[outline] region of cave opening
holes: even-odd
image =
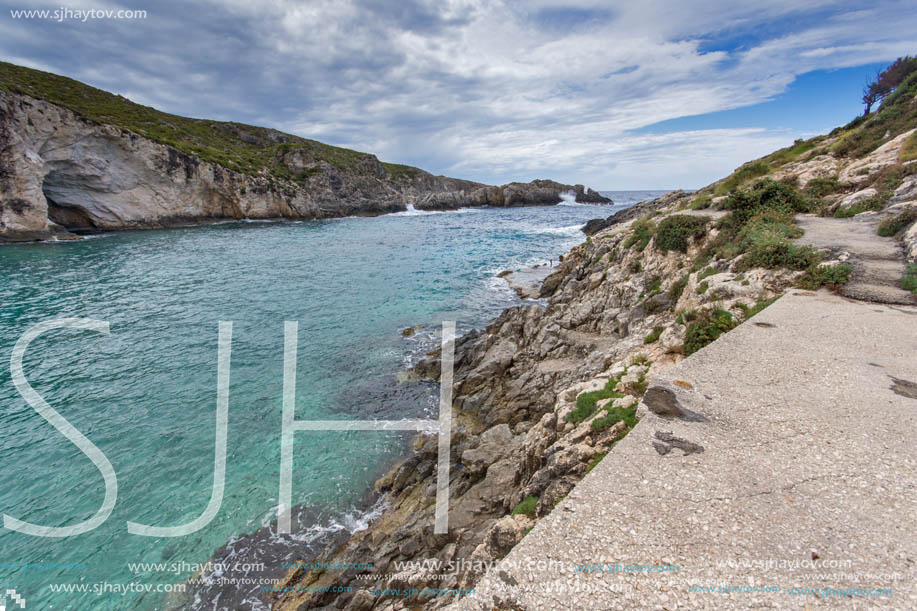
[[[78,202],[73,202],[74,194],[78,192],[74,178],[71,173],[61,169],[55,169],[46,174],[42,183],[42,190],[48,205],[48,219],[74,233],[92,233],[100,231],[88,214],[80,207]]]

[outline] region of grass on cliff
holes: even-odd
[[[744,190],[733,192],[720,206],[732,212],[718,221],[719,234],[698,257],[696,265],[705,265],[714,255],[727,260],[744,255],[737,268],[741,272],[757,267],[776,269],[804,270],[820,263],[821,257],[812,247],[795,245],[792,240],[801,236],[803,231],[795,225],[794,215],[799,212],[809,212],[817,209],[819,203],[789,184],[766,179]]]
[[[807,140],[797,139],[792,146],[781,149],[763,158],[762,161],[770,167],[778,167],[796,161],[806,153],[814,149],[824,139],[824,135]]]
[[[891,218],[885,220],[880,223],[877,229],[877,235],[884,237],[890,237],[896,235],[917,220],[917,210],[907,210]]]
[[[512,515],[525,515],[534,518],[536,513],[536,508],[539,501],[539,497],[531,496],[527,496],[524,500],[517,504],[515,508],[511,511]]]
[[[621,378],[626,374],[626,370],[619,375],[608,380],[602,389],[583,393],[578,396],[576,400],[576,407],[566,416],[566,421],[578,425],[587,419],[595,412],[597,401],[604,399],[615,399],[624,397],[624,394],[618,393],[614,390]]]
[[[298,158],[308,164],[327,163],[340,171],[359,171],[359,163],[371,155],[268,129],[236,123],[188,118],[170,114],[132,102],[126,98],[97,89],[72,79],[7,63],[0,61],[0,89],[11,93],[22,94],[67,108],[83,118],[97,123],[110,124],[129,130],[154,141],[169,145],[182,152],[236,171],[254,175],[264,172],[276,178],[305,182],[311,175],[321,170],[316,167],[294,172],[285,159]],[[405,165],[383,163],[384,170],[394,179],[416,175],[420,170]]]
[[[637,220],[633,223],[631,236],[624,242],[624,247],[629,248],[636,246],[637,251],[642,252],[650,242],[656,230],[655,224],[647,216]]]
[[[664,252],[671,250],[687,253],[689,241],[704,235],[710,219],[705,216],[696,216],[675,214],[667,217],[660,221],[655,233],[655,247]]]
[[[743,184],[752,180],[766,175],[771,172],[771,167],[767,162],[759,160],[745,164],[717,185],[714,192],[717,196],[726,194],[735,190]]]
[[[906,140],[899,152],[898,160],[901,164],[910,161],[917,160],[917,131]]]
[[[859,158],[871,152],[889,140],[917,126],[917,104],[912,103],[917,91],[917,73],[913,73],[890,95],[882,103],[878,110],[866,116],[859,116],[847,125],[832,131],[831,135],[839,138],[830,148],[835,155],[853,158]],[[911,153],[905,151],[905,156]],[[898,159],[903,162],[907,159]],[[913,150],[907,147],[907,151]]]
[[[779,295],[773,298],[765,300],[759,300],[752,306],[741,304],[737,306],[742,312],[742,321],[736,320],[730,312],[718,308],[699,311],[689,310],[679,314],[679,322],[688,324],[685,334],[683,351],[686,356],[692,354],[714,341],[720,336],[761,312],[779,299]]]
[[[911,291],[917,296],[917,263],[912,263],[907,266],[907,270],[901,282],[901,287],[906,290]]]
[[[734,328],[738,323],[727,310],[720,309],[702,311],[695,314],[694,320],[688,324],[685,335],[683,348],[685,356],[692,354],[715,340],[722,334]]]

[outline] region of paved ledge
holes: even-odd
[[[855,302],[823,292],[792,291],[765,311],[663,374],[663,383],[672,383],[681,406],[701,416],[693,420],[667,419],[650,412],[612,452],[477,585],[475,594],[456,601],[455,609],[606,609],[917,608],[917,452],[917,308]],[[678,565],[678,572],[574,572],[572,565]],[[781,591],[691,592],[687,581],[700,586],[777,588]],[[823,594],[823,587],[836,590],[892,588],[892,596]],[[702,452],[685,453],[679,446],[695,449],[659,432],[704,447]],[[819,595],[790,595],[792,588],[819,590]]]

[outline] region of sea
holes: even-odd
[[[0,246],[0,361],[7,363],[18,340],[34,325],[67,317],[108,322],[108,334],[73,328],[51,329],[31,340],[23,359],[23,373],[34,391],[103,453],[117,477],[117,501],[105,522],[87,533],[63,537],[38,537],[0,528],[0,588],[15,589],[31,609],[163,609],[181,599],[190,608],[214,609],[221,590],[201,588],[190,602],[175,593],[219,550],[228,556],[252,558],[233,547],[258,532],[276,573],[278,561],[295,561],[330,539],[363,529],[384,506],[370,494],[373,482],[406,452],[411,433],[368,431],[295,433],[293,454],[294,533],[277,535],[285,321],[298,321],[296,419],[435,419],[439,389],[431,383],[413,380],[405,372],[439,342],[442,320],[456,320],[459,334],[484,326],[501,311],[522,301],[497,274],[503,270],[551,263],[583,239],[582,224],[663,193],[659,191],[609,191],[614,205],[563,204],[547,207],[462,209],[448,212],[409,211],[381,216],[310,221],[230,222],[195,227],[99,234],[80,241]],[[0,371],[0,510],[5,516],[48,527],[77,525],[97,514],[106,494],[99,467],[22,398],[6,365]],[[232,321],[226,473],[222,504],[210,523],[190,535],[160,538],[128,534],[127,522],[172,527],[196,520],[209,504],[213,483],[219,322]],[[258,585],[235,597],[233,607],[260,609]]]

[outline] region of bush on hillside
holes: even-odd
[[[661,221],[656,230],[656,236],[655,247],[665,252],[673,249],[683,253],[687,252],[689,239],[703,237],[710,217],[699,217],[687,215],[671,215]]]

